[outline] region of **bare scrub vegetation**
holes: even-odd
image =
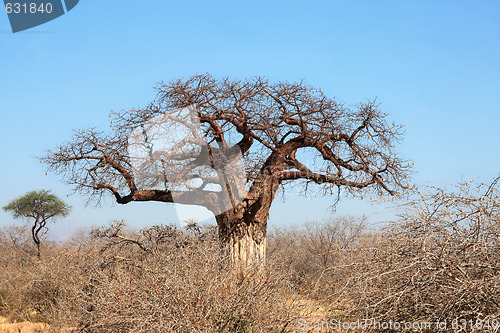
[[[359,260],[353,262],[352,278],[345,282],[352,305],[348,312],[358,317],[397,321],[421,321],[434,322],[447,320],[450,324],[454,319],[458,326],[452,331],[500,331],[498,320],[500,313],[500,194],[497,185],[498,179],[491,184],[461,183],[453,190],[431,188],[419,194],[418,198],[406,205],[406,211],[399,220],[382,233],[367,238],[367,243],[359,249]]]
[[[487,184],[461,183],[454,189],[428,188],[406,204],[399,219],[378,230],[368,230],[365,217],[342,217],[320,222],[311,222],[303,226],[271,230],[269,234],[267,271],[251,271],[243,278],[228,269],[229,256],[219,244],[216,227],[201,227],[191,221],[185,229],[162,225],[150,227],[136,231],[127,229],[123,222],[114,222],[107,226],[81,233],[63,245],[44,242],[44,256],[38,258],[27,234],[21,229],[3,228],[0,235],[0,315],[15,321],[29,320],[48,323],[54,331],[68,330],[78,332],[297,332],[299,319],[314,322],[348,321],[375,319],[380,322],[432,322],[448,320],[446,330],[457,332],[499,332],[495,324],[500,314],[500,261],[499,254],[500,200],[497,182]],[[376,332],[379,328],[367,326],[363,331]],[[416,331],[437,331],[433,328]]]
[[[300,306],[293,298],[293,289],[287,280],[273,273],[265,274],[250,271],[244,279],[238,278],[227,267],[228,255],[220,248],[215,228],[200,229],[195,225],[185,233],[172,226],[154,226],[137,232],[127,231],[122,222],[113,222],[110,226],[93,230],[75,238],[67,244],[46,250],[47,258],[36,258],[30,255],[28,261],[22,263],[23,257],[8,238],[4,237],[2,241],[2,252],[6,254],[1,260],[1,314],[8,316],[13,320],[25,320],[49,322],[53,328],[71,327],[74,331],[93,332],[249,332],[286,331],[300,313]]]

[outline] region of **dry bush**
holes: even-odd
[[[302,294],[321,301],[328,311],[324,320],[354,321],[367,319],[382,323],[397,322],[402,323],[399,330],[405,332],[404,323],[431,323],[429,331],[436,331],[435,322],[447,322],[446,330],[458,332],[486,331],[495,332],[500,331],[500,210],[500,199],[497,181],[491,184],[461,183],[452,191],[436,188],[429,188],[424,192],[419,192],[416,198],[403,206],[404,211],[399,220],[381,230],[370,232],[363,228],[363,219],[347,218],[334,219],[323,223],[313,223],[304,228],[277,230],[271,234],[269,254],[282,263],[279,269],[290,271],[288,275],[294,278]],[[363,326],[364,331],[379,331],[381,326]]]
[[[294,301],[293,289],[287,279],[270,267],[269,272],[251,272],[242,280],[228,268],[228,256],[221,248],[217,240],[217,231],[214,227],[201,228],[192,223],[185,233],[172,226],[155,226],[134,232],[126,229],[124,223],[116,222],[107,227],[94,230],[73,239],[65,245],[44,249],[44,256],[37,258],[33,253],[28,264],[19,265],[20,255],[4,237],[0,244],[9,248],[9,259],[4,261],[0,289],[8,291],[12,304],[3,310],[13,320],[20,321],[24,320],[49,322],[55,330],[71,327],[75,332],[247,332],[292,331],[297,318],[303,314],[304,305]]]
[[[16,320],[23,320],[30,316],[30,311],[28,311],[23,299],[23,293],[22,288],[29,288],[27,283],[32,283],[31,278],[31,274],[26,274],[36,261],[36,251],[33,245],[28,228],[25,226],[9,226],[0,229],[0,266],[0,315],[9,316]]]
[[[108,228],[95,231],[91,234],[102,242],[99,255],[91,260],[82,261],[86,285],[70,292],[75,296],[62,301],[61,308],[74,308],[66,315],[79,321],[75,323],[82,331],[91,332],[265,332],[270,330],[285,331],[297,313],[287,301],[287,291],[291,289],[278,277],[271,274],[263,275],[252,273],[243,280],[238,279],[228,267],[228,257],[217,243],[215,230],[211,228],[194,236],[189,236],[170,226],[156,226],[142,230],[135,234],[125,232],[120,222]],[[81,309],[76,318],[75,309]]]
[[[351,319],[373,318],[380,322],[428,322],[433,323],[447,321],[447,329],[454,332],[489,331],[499,331],[498,320],[500,313],[500,229],[500,199],[496,180],[492,185],[468,183],[459,184],[456,191],[432,188],[407,205],[406,210],[399,221],[377,235],[366,237],[365,243],[357,247],[355,257],[348,268],[340,266],[333,266],[330,274],[351,276],[344,281],[344,286],[338,286],[333,295],[349,299],[349,306],[343,315]]]
[[[329,274],[333,266],[350,265],[353,260],[352,252],[364,238],[367,232],[366,225],[366,217],[344,216],[329,219],[321,222],[311,221],[301,227],[291,227],[275,229],[270,233],[268,253],[270,260],[274,262],[279,271],[284,272],[294,280],[290,281],[298,287],[302,294],[309,297],[324,298],[328,295],[328,291],[344,279],[338,270],[335,274]]]
[[[13,322],[31,321],[36,322],[51,322],[52,314],[57,305],[65,285],[70,284],[74,273],[70,259],[66,254],[66,249],[57,247],[53,244],[45,244],[44,256],[38,258],[32,243],[23,252],[22,247],[15,246],[2,236],[2,257],[0,261],[0,315],[7,317]]]
[[[234,275],[229,268],[228,256],[218,244],[216,227],[202,228],[191,222],[186,230],[160,225],[137,231],[127,230],[122,222],[80,234],[65,245],[47,245],[42,258],[36,258],[30,243],[11,228],[0,233],[0,249],[4,255],[0,258],[0,313],[19,320],[39,320],[51,323],[53,328],[71,327],[78,332],[296,332],[298,318],[325,321],[333,319],[344,321],[375,319],[379,322],[434,322],[447,320],[447,330],[469,332],[480,329],[470,324],[495,324],[500,312],[500,240],[500,200],[497,182],[487,185],[470,182],[458,185],[457,190],[431,189],[407,204],[401,219],[382,230],[370,232],[365,228],[365,218],[345,217],[310,223],[302,227],[276,229],[268,235],[268,272],[252,272],[243,280]],[[482,331],[500,331],[483,325]],[[377,327],[365,327],[365,331],[377,331]]]

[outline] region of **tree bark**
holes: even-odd
[[[266,257],[267,235],[267,222],[271,205],[279,185],[279,181],[274,177],[267,175],[257,182],[249,194],[246,200],[236,206],[235,208],[216,216],[219,229],[219,237],[223,245],[228,249],[230,256],[233,268],[245,275],[252,270],[261,270],[265,267]]]
[[[222,214],[217,217],[217,221],[219,225],[219,237],[222,242],[223,246],[226,246],[229,252],[231,261],[233,268],[241,273],[245,274],[251,270],[255,269],[260,270],[265,266],[266,257],[267,231],[267,220],[261,221],[252,220],[248,222],[242,219],[236,220],[230,220],[227,215]]]
[[[41,257],[40,242],[38,234],[40,230],[40,228],[37,221],[32,227],[32,238],[35,244],[37,252],[37,256],[40,258]]]

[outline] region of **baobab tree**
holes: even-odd
[[[119,205],[137,201],[155,201],[205,206],[214,213],[219,229],[220,240],[229,247],[234,264],[244,267],[264,263],[265,257],[267,221],[271,205],[279,190],[287,191],[292,183],[305,191],[318,191],[322,195],[331,195],[338,199],[342,189],[353,195],[382,194],[394,195],[408,187],[407,177],[411,170],[410,163],[398,156],[394,148],[403,135],[402,126],[389,123],[377,104],[373,100],[349,107],[325,96],[323,92],[303,83],[272,83],[262,77],[245,80],[218,79],[207,74],[157,84],[157,98],[146,107],[113,113],[112,131],[104,132],[93,129],[76,131],[72,140],[50,151],[42,159],[48,170],[62,175],[64,180],[89,197],[99,200],[106,194],[111,194]],[[150,148],[149,158],[154,160],[146,170],[138,168],[131,144],[137,143],[137,134],[144,133],[142,144],[151,144],[151,132],[147,133],[149,127],[159,123],[158,119],[168,119],[175,124],[184,124],[188,133],[174,144],[154,156]],[[186,184],[182,186],[169,178],[174,174],[181,174],[183,180],[198,179],[197,186]],[[244,177],[238,177],[238,172],[229,172],[224,166],[240,160]],[[185,120],[195,116],[199,131]],[[199,167],[209,165],[213,173],[198,171]],[[188,117],[181,118],[179,110],[190,110]],[[220,184],[219,190],[214,190],[209,184]],[[173,165],[176,172],[163,172]],[[190,145],[192,149],[182,149]]]

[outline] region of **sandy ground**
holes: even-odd
[[[44,323],[33,323],[29,322],[13,323],[9,323],[5,317],[0,317],[0,333],[46,333],[50,332],[49,324]]]

